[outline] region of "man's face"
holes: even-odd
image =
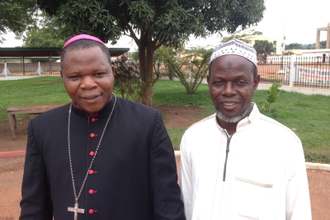
[[[215,106],[225,117],[230,118],[238,117],[250,106],[253,94],[256,90],[260,80],[260,76],[259,75],[253,79],[253,72],[254,68],[252,63],[246,59],[240,56],[236,55],[226,55],[218,58],[213,61],[211,68],[211,77],[207,78],[210,94],[210,95]]]
[[[112,69],[106,56],[99,47],[93,47],[89,48],[76,50],[71,49],[67,51],[63,61],[63,69],[61,72],[62,81],[68,94],[77,106],[91,114],[93,114],[101,110],[110,99],[113,90],[114,78],[114,70]]]

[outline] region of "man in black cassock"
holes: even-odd
[[[88,35],[79,35],[70,39],[63,48],[61,56],[62,64],[61,76],[67,92],[72,99],[72,103],[44,113],[30,121],[28,128],[28,139],[22,188],[21,213],[20,220],[66,220],[70,219],[125,220],[178,220],[184,219],[183,204],[180,198],[180,189],[177,183],[176,165],[172,145],[163,123],[160,111],[144,105],[118,98],[113,94],[114,70],[111,64],[109,52],[103,42],[96,38]]]

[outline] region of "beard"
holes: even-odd
[[[237,123],[248,115],[250,111],[252,106],[253,106],[252,103],[249,103],[242,112],[242,113],[238,115],[233,117],[229,117],[225,115],[215,106],[216,111],[216,115],[218,118],[220,120],[226,123]]]

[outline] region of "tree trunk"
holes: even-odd
[[[153,54],[154,50],[151,46],[147,47],[142,45],[139,48],[139,56],[140,68],[140,72],[142,83],[142,90],[143,92],[142,103],[149,106],[152,106],[152,89],[154,84],[153,79]]]

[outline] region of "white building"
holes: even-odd
[[[314,49],[310,50],[301,50],[302,54],[302,56],[309,57],[316,57],[320,59],[320,62],[325,62],[329,63],[330,51],[330,49]]]

